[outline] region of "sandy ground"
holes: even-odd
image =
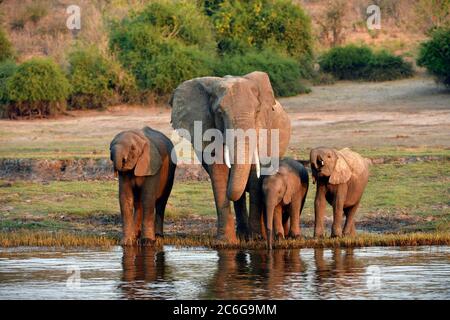
[[[377,83],[340,82],[334,85],[313,87],[311,94],[279,99],[290,115],[293,127],[290,148],[295,149],[306,149],[321,145],[340,147],[348,146],[369,149],[389,146],[450,148],[450,92],[427,78],[414,78],[414,79]],[[26,120],[16,121],[0,120],[0,157],[19,157],[22,151],[26,157],[35,153],[51,154],[58,153],[83,156],[107,156],[109,143],[116,133],[126,129],[137,128],[148,125],[163,132],[171,137],[173,131],[170,125],[170,108],[149,109],[126,106],[118,106],[103,112],[76,112],[58,119]]]

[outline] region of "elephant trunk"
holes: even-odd
[[[260,167],[259,162],[258,151],[257,146],[253,151],[253,153],[250,153],[249,145],[248,141],[245,141],[243,149],[241,149],[241,153],[237,152],[238,148],[237,147],[238,143],[235,143],[234,161],[234,165],[229,165],[229,150],[227,146],[225,148],[225,154],[224,156],[227,166],[231,167],[230,172],[229,180],[227,188],[227,197],[232,201],[236,201],[240,199],[245,190],[248,181],[251,168],[253,161],[256,165],[256,173],[259,179],[260,173]]]
[[[315,183],[317,179],[317,153],[313,151],[312,151],[310,155],[310,162],[311,170],[313,181],[313,183]]]
[[[266,222],[265,220],[266,225],[267,241],[267,248],[272,251],[273,231],[273,223],[274,209],[274,205],[269,203],[266,203],[265,208],[265,216]]]
[[[110,152],[110,157],[113,163],[115,172],[116,171],[121,171],[123,168],[124,161],[122,156],[121,155],[122,153],[119,146],[117,145],[115,145],[111,147]]]

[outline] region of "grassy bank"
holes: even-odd
[[[274,242],[274,249],[317,248],[357,247],[380,246],[410,246],[433,245],[450,245],[450,232],[436,233],[379,234],[364,233],[354,237],[332,238],[316,239],[309,237],[296,240],[280,240]],[[36,246],[45,247],[99,247],[106,248],[120,244],[119,237],[110,236],[82,235],[69,232],[22,231],[13,232],[0,232],[0,247]],[[206,235],[202,236],[196,236],[180,237],[170,236],[158,240],[155,246],[172,245],[184,247],[204,247],[216,249],[265,249],[266,245],[265,241],[244,241],[234,244],[230,244],[217,240],[211,235]]]
[[[0,229],[2,242],[7,246],[11,245],[64,244],[73,245],[93,243],[98,244],[106,243],[115,244],[120,237],[120,217],[117,196],[117,181],[55,181],[43,183],[27,181],[0,181]],[[366,235],[358,240],[348,240],[356,245],[373,241],[379,245],[384,241],[398,243],[396,236],[386,234],[401,233],[401,239],[409,239],[409,232],[413,238],[404,243],[414,243],[415,232],[426,232],[432,234],[420,236],[419,239],[429,239],[442,234],[446,240],[450,231],[450,210],[448,185],[450,174],[449,161],[420,162],[405,164],[385,164],[372,166],[370,180],[359,211],[357,227],[361,232],[380,233],[384,235]],[[210,182],[177,182],[168,203],[165,228],[168,243],[184,245],[192,241],[197,245],[215,246],[210,242],[215,231],[215,209]],[[315,186],[311,185],[306,204],[301,218],[304,236],[311,237],[314,218],[313,207]],[[329,226],[332,219],[331,207],[328,207],[326,221]],[[308,241],[297,244],[288,241],[285,245],[309,245]],[[331,245],[338,240],[331,240],[326,245]],[[70,232],[77,232],[76,236]]]

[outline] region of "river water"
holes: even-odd
[[[0,299],[450,299],[450,246],[410,247],[377,247],[346,249],[299,249],[266,251],[242,250],[217,250],[201,248],[180,248],[166,246],[158,251],[152,248],[127,248],[115,247],[108,250],[65,250],[45,248],[24,248],[0,249]]]

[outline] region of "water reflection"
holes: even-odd
[[[266,251],[238,250],[213,250],[201,248],[179,248],[167,246],[160,249],[131,247],[123,249],[118,247],[108,251],[50,251],[43,248],[0,249],[0,299],[26,299],[31,298],[50,299],[344,299],[360,298],[379,299],[450,299],[450,247],[381,248],[331,249],[299,249]],[[68,266],[76,266],[80,271],[82,285],[78,288],[66,287]]]
[[[301,275],[305,270],[306,266],[301,259],[299,249],[292,250],[275,250],[269,253],[267,250],[255,251],[229,250],[220,250],[217,252],[218,256],[218,265],[217,270],[214,274],[206,287],[204,298],[227,299],[277,298],[282,299],[288,296],[289,286],[284,285],[286,278],[292,275],[297,274]]]
[[[152,247],[127,247],[123,249],[122,264],[123,273],[121,282],[119,288],[123,291],[125,299],[132,299],[144,296],[147,289],[147,283],[152,282],[162,281],[168,278],[168,267],[165,260],[165,252],[162,250],[156,249]]]

